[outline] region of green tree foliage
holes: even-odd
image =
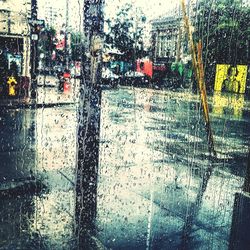
[[[78,32],[73,32],[69,33],[71,34],[71,59],[74,61],[80,61],[81,59],[83,47],[82,38],[82,34]]]
[[[120,8],[115,17],[112,21],[110,19],[106,20],[108,27],[108,31],[106,34],[106,43],[119,50],[124,53],[125,57],[129,60],[132,60],[137,57],[141,57],[143,52],[143,30],[146,19],[145,15],[140,8],[136,8],[129,4],[125,4]]]
[[[249,42],[250,28],[249,30],[250,12],[249,7],[245,7],[242,2],[242,0],[200,0],[198,3],[195,38],[197,40],[201,39],[203,46],[203,58],[205,63],[206,77],[207,82],[212,84],[214,80],[215,70],[215,65],[220,63],[231,64],[247,64],[249,61]]]

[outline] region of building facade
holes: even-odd
[[[67,31],[79,32],[83,31],[83,1],[73,0],[56,0],[52,1],[46,0],[37,0],[38,8],[38,18],[45,20],[45,26],[54,29],[59,32],[69,30]]]
[[[0,53],[7,55],[8,69],[12,61],[15,61],[18,67],[19,75],[23,76],[30,77],[30,30],[29,19],[31,16],[31,0],[21,0],[17,1],[13,0],[0,0]]]
[[[170,12],[163,16],[157,18],[151,21],[151,34],[152,54],[152,58],[155,63],[162,62],[166,63],[170,61],[172,62],[175,61],[185,60],[185,59],[189,53],[188,44],[186,33],[184,25],[183,16],[181,6],[178,6],[176,9]],[[187,14],[192,22],[195,16],[196,0],[186,0],[186,8]]]
[[[183,27],[183,22],[182,18],[178,15],[179,16],[169,16],[156,19],[152,21],[152,28],[151,32],[152,42],[152,55],[154,63],[159,63],[161,62],[166,63],[172,61],[179,60],[183,56],[184,50],[184,41],[183,36],[184,32]]]

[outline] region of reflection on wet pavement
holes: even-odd
[[[185,223],[197,198],[197,194],[202,183],[203,174],[210,163],[207,153],[208,149],[198,97],[176,93],[151,91],[139,89],[119,90],[103,94],[102,129],[101,137],[102,141],[101,149],[98,197],[98,221],[100,229],[99,236],[103,244],[113,249],[176,249],[185,244],[182,233]],[[235,158],[236,154],[246,160],[247,150],[245,136],[249,136],[249,132],[242,121],[238,119],[237,126],[229,126],[225,132],[225,121],[231,123],[224,117],[215,117],[213,113],[212,125],[215,131],[217,149],[221,160],[213,163],[214,171],[210,178],[196,219],[192,226],[187,245],[188,249],[203,249],[204,245],[208,249],[227,249],[231,227],[232,212],[235,192],[240,190],[244,178],[235,175],[235,165],[240,163]],[[243,177],[245,166],[244,160],[237,173]],[[233,131],[236,136],[230,138]]]
[[[74,103],[78,102],[79,94],[78,96],[79,91],[79,87],[80,81],[79,79],[72,78],[70,81],[70,87],[68,91],[60,91],[59,88],[59,82],[57,77],[53,76],[45,76],[39,75],[38,80],[40,87],[38,88],[37,95],[37,104],[51,104],[56,103],[54,104],[61,103]]]
[[[21,165],[20,171],[15,171],[16,174],[23,173],[26,179],[25,171],[32,170],[32,174],[42,180],[46,187],[45,192],[41,192],[37,195],[14,196],[13,198],[3,198],[1,204],[0,243],[0,249],[71,249],[74,227],[74,209],[75,205],[74,180],[76,153],[76,107],[70,107],[64,108],[44,108],[35,110],[20,110],[16,113],[25,121],[19,131],[8,132],[8,140],[16,146],[15,153],[18,147],[22,148],[20,164],[16,158],[12,156],[14,163],[7,161],[1,169],[4,170],[7,165],[6,170]],[[25,124],[32,124],[33,137],[31,141],[25,137],[26,129]],[[23,113],[28,113],[32,118],[28,123],[27,120]],[[22,141],[12,142],[20,137]],[[6,158],[7,153],[3,153],[4,160]],[[3,125],[10,125],[9,121]],[[1,141],[6,138],[2,136]]]
[[[249,136],[249,119],[245,114],[247,110],[242,110],[240,115],[226,111],[218,112],[215,96],[210,99],[212,126],[214,131],[216,147],[219,157],[213,161],[209,158],[206,134],[198,97],[189,93],[179,93],[133,88],[121,88],[103,91],[102,102],[101,125],[100,160],[98,176],[97,213],[95,234],[91,239],[96,241],[97,249],[182,249],[228,249],[235,192],[241,190],[245,170]],[[24,178],[35,175],[41,179],[47,188],[36,195],[28,194],[1,198],[0,209],[0,249],[77,249],[75,233],[75,170],[77,159],[77,108],[74,104],[70,106],[37,109],[7,110],[1,113],[1,157],[2,165],[0,174],[1,182],[10,181],[15,174]],[[183,237],[185,223],[193,212],[207,167],[212,164],[213,169],[197,213],[194,218],[187,238]]]

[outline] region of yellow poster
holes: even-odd
[[[238,65],[234,66],[226,64],[217,64],[216,69],[216,73],[214,89],[216,91],[230,92],[237,93],[245,93],[246,86],[247,70],[247,65]]]
[[[220,115],[225,115],[225,114],[233,116],[235,118],[241,118],[243,114],[244,105],[245,101],[244,99],[244,95],[236,94],[224,94],[220,92],[214,92],[213,97],[213,106],[212,110],[213,114]]]

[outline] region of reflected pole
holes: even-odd
[[[99,82],[101,71],[101,52],[102,44],[103,22],[103,12],[102,12],[104,0],[85,0],[83,13],[84,17],[83,30],[85,38],[84,45],[84,51],[82,57],[82,69],[81,67],[82,76],[80,82],[80,95],[78,121],[78,141],[77,145],[78,149],[78,155],[76,177],[76,203],[75,214],[76,226],[75,230],[78,249],[87,249],[91,248],[95,249],[95,245],[97,241],[95,237],[95,223],[97,203],[97,180],[99,157],[100,116],[101,94],[101,90]]]

